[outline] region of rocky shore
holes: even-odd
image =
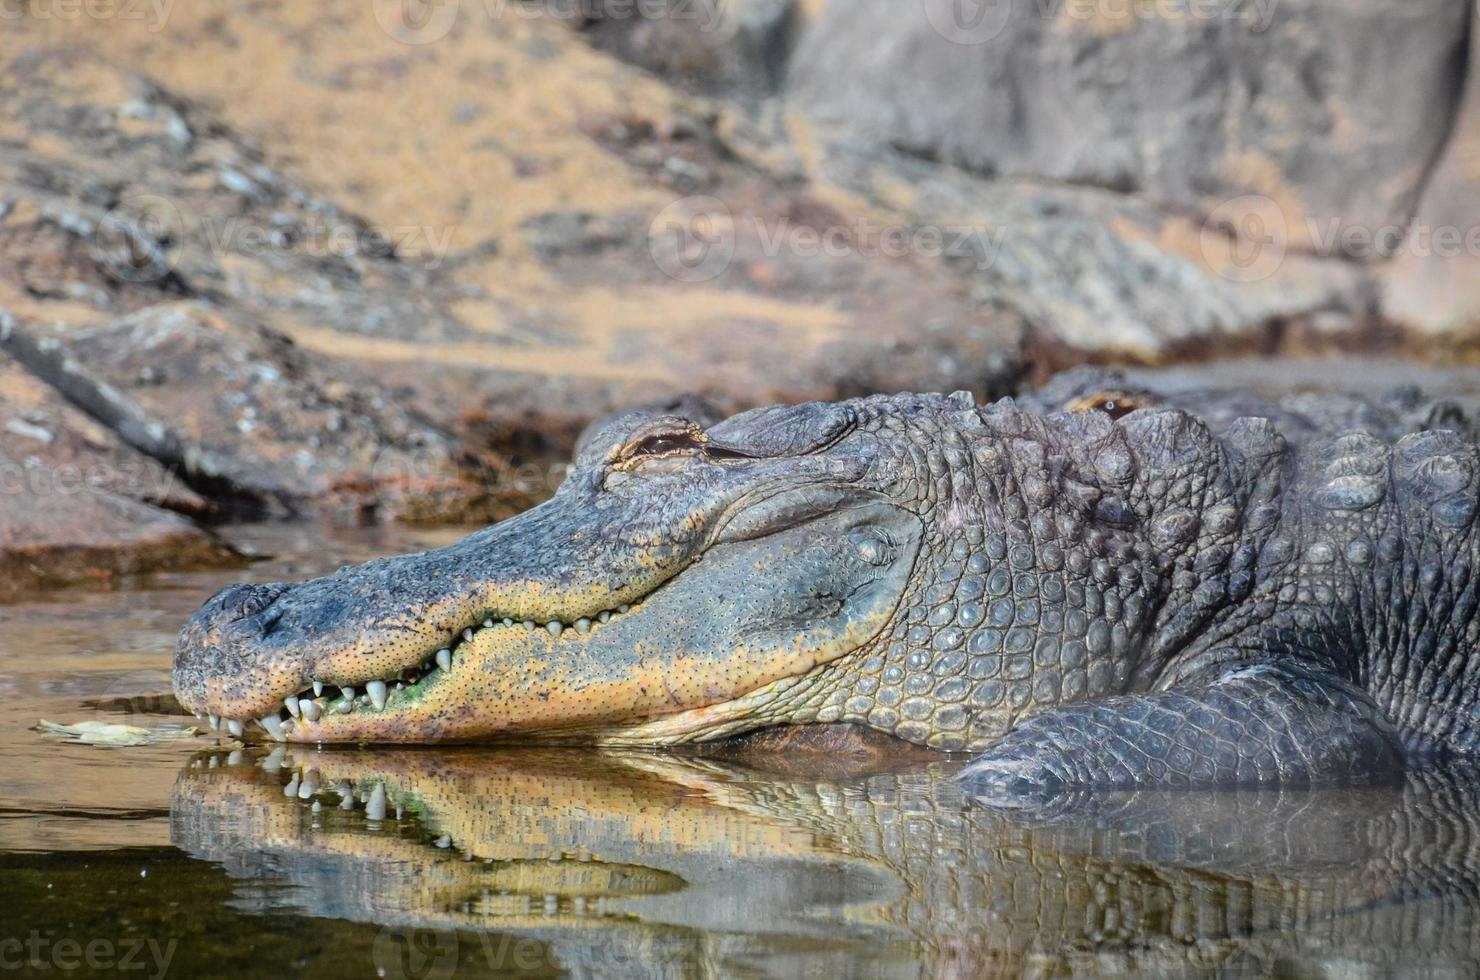
[[[1472,364],[1480,350],[1480,80],[1473,64],[1478,15],[1467,0],[1381,5],[1315,0],[1262,4],[1001,4],[967,25],[949,0],[731,0],[439,4],[349,3],[15,7],[0,40],[0,594],[189,564],[240,561],[208,528],[237,517],[486,522],[527,506],[559,482],[559,461],[587,420],[625,404],[696,392],[726,411],[763,403],[911,388],[1000,396],[1076,362],[1164,365],[1236,356],[1359,353]]]

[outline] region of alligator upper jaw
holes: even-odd
[[[653,590],[680,570],[689,558],[682,543],[658,541],[624,548],[587,532],[577,507],[555,500],[440,549],[346,567],[335,574],[302,582],[231,586],[210,599],[184,628],[175,651],[173,679],[177,698],[188,710],[225,720],[233,730],[254,719],[265,719],[270,733],[279,710],[289,718],[288,698],[302,715],[305,692],[311,712],[351,708],[363,697],[379,700],[384,682],[387,698],[396,685],[426,674],[464,641],[466,630],[480,630],[484,621],[574,625],[583,617],[594,621]],[[336,696],[353,688],[354,699]]]
[[[647,578],[627,572],[561,589],[570,576],[537,569],[542,554],[563,570],[572,566],[570,548],[518,553],[501,565],[495,538],[439,559],[474,562],[451,572],[420,555],[395,560],[370,574],[358,572],[286,588],[239,626],[208,606],[182,638],[176,661],[176,689],[185,707],[216,716],[215,704],[248,710],[221,711],[234,735],[252,718],[274,739],[330,743],[426,743],[531,736],[649,743],[690,739],[709,727],[786,720],[767,716],[757,694],[858,648],[878,633],[893,615],[913,567],[921,532],[918,517],[890,505],[874,502],[850,506],[769,534],[713,545],[697,557],[638,562]]]

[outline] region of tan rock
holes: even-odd
[[[173,568],[236,563],[238,557],[188,518],[156,505],[199,510],[205,503],[163,466],[122,444],[113,433],[90,420],[0,352],[0,597],[9,597],[33,588],[82,583],[106,584],[123,575]]]

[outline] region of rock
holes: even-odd
[[[1031,353],[1041,366],[1065,366],[1085,359],[1154,362],[1256,351],[1266,353],[1349,344],[1369,331],[1375,287],[1360,267],[1280,251],[1254,263],[1223,233],[1184,216],[1160,210],[1139,197],[1023,179],[979,180],[890,151],[842,141],[828,148],[829,177],[894,214],[906,227],[935,233],[948,243],[955,272],[970,281],[972,294],[990,306],[1014,313],[1026,323]]]
[[[788,84],[801,104],[824,118],[842,121],[869,140],[986,175],[1037,178],[1135,194],[1162,207],[1205,217],[1246,194],[1265,198],[1278,210],[1291,248],[1310,249],[1330,222],[1373,228],[1407,222],[1429,166],[1450,128],[1466,55],[1465,26],[1470,0],[1424,0],[1400,5],[1333,0],[1221,3],[961,3],[957,0],[920,0],[903,7],[894,0],[830,2],[799,43]]]
[[[55,254],[56,284],[41,291],[0,277],[0,305],[28,319],[98,326],[150,303],[183,300],[291,339],[301,351],[359,369],[410,397],[438,430],[455,433],[469,414],[487,442],[471,449],[536,445],[560,454],[589,419],[624,405],[685,391],[703,392],[730,407],[844,394],[872,387],[973,387],[983,394],[1002,392],[1020,370],[1021,325],[1013,314],[984,311],[952,273],[921,256],[884,256],[851,246],[836,256],[788,240],[804,211],[848,233],[863,219],[844,196],[736,159],[719,130],[730,122],[643,72],[591,50],[566,22],[505,11],[500,31],[474,30],[460,18],[433,47],[401,44],[358,7],[352,17],[313,19],[301,45],[276,46],[277,13],[227,41],[211,30],[211,18],[178,9],[164,35],[138,50],[128,30],[74,25],[66,48],[46,45],[48,24],[22,20],[0,43],[12,47],[11,74],[23,79],[8,133],[21,150],[0,160],[0,185],[15,203],[0,246]],[[717,191],[740,231],[725,275],[672,274],[670,243],[695,231],[671,219],[698,212]],[[416,94],[388,120],[381,70],[396,72],[398,90]],[[783,125],[755,128],[786,159]],[[330,248],[338,236],[353,242],[390,241],[395,248]],[[460,92],[456,107],[439,106],[447,91]],[[116,64],[147,68],[151,81]],[[305,138],[334,152],[312,153]]]
[[[165,569],[238,563],[239,557],[185,516],[163,509],[163,505],[199,511],[205,503],[154,460],[132,451],[107,430],[82,414],[0,352],[0,598],[9,599],[34,588],[83,583],[108,583],[118,576]]]
[[[21,481],[36,492],[70,494],[87,488],[188,515],[201,516],[209,512],[211,503],[189,487],[173,470],[125,443],[114,431],[85,414],[3,352],[4,340],[0,340],[0,454],[4,457],[5,476],[12,486]]]
[[[232,320],[199,303],[155,304],[130,316],[88,328],[14,327],[3,345],[38,375],[112,428],[133,447],[176,468],[187,481],[225,501],[260,512],[286,514],[318,513],[409,519],[490,519],[499,508],[513,509],[492,479],[486,484],[460,471],[452,438],[425,425],[374,382],[304,354],[280,336]]]
[[[1463,283],[1441,287],[1453,308],[1439,311],[1428,274],[1389,278],[1385,258],[1355,262],[1313,240],[1326,216],[1367,223],[1405,219],[1454,116],[1465,7],[1456,0],[1398,7],[1319,0],[1218,7],[1270,18],[1262,28],[1221,18],[1167,23],[1176,5],[1125,4],[1126,20],[1086,19],[1083,4],[984,4],[984,17],[1012,10],[993,41],[954,44],[933,31],[948,3],[642,0],[635,4],[442,4],[424,21],[347,0],[313,12],[270,4],[227,23],[211,8],[177,5],[163,29],[105,18],[8,20],[0,46],[0,307],[19,325],[9,346],[36,373],[203,498],[261,513],[485,520],[552,490],[569,447],[589,420],[624,406],[696,391],[727,412],[757,404],[911,388],[1001,395],[1028,373],[1090,359],[1157,363],[1238,353],[1393,347],[1404,338],[1387,314],[1435,349],[1471,303]],[[1433,182],[1434,208],[1468,193],[1446,157]]]
[[[1471,19],[1472,63],[1462,104],[1443,154],[1429,177],[1415,216],[1383,271],[1382,312],[1411,333],[1421,347],[1442,352],[1480,350],[1480,66],[1473,62],[1480,52],[1480,12]]]
[[[802,17],[797,0],[642,0],[636,3],[575,4],[590,10],[579,23],[589,41],[625,59],[696,90],[753,99],[775,91],[782,81]]]

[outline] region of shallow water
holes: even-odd
[[[452,975],[966,977],[997,974],[1203,976],[1472,976],[1480,966],[1480,778],[1459,771],[1422,773],[1394,786],[1344,790],[1100,795],[1009,815],[963,800],[951,778],[959,760],[889,764],[778,760],[761,768],[694,756],[551,749],[233,752],[203,738],[130,749],[64,744],[31,730],[39,719],[121,721],[144,727],[180,724],[167,695],[169,655],[178,626],[221,583],[320,574],[348,561],[445,543],[458,532],[279,526],[231,529],[230,538],[269,558],[243,572],[159,575],[111,592],[66,592],[0,609],[0,973],[45,976],[114,971],[134,976],[271,975],[444,978]]]

